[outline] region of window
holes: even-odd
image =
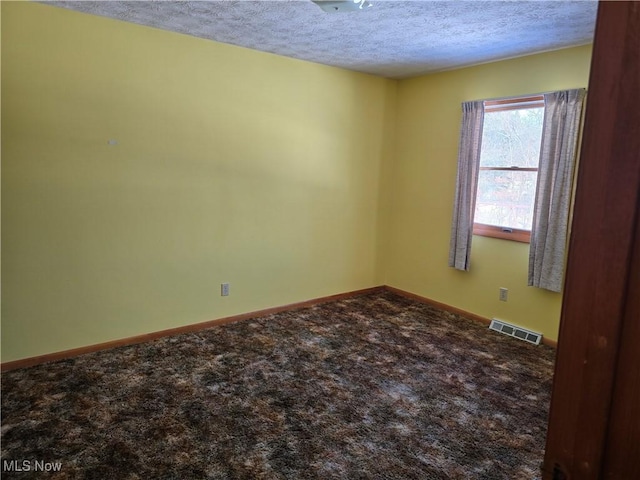
[[[544,96],[534,96],[524,98],[488,101],[484,101],[484,120],[475,208],[473,234],[529,242],[533,219],[544,110]]]
[[[541,96],[495,101],[476,100],[463,102],[456,181],[449,253],[449,266],[461,271],[469,271],[471,246],[473,234],[496,236],[530,243],[528,285],[557,292],[561,291],[568,230],[571,196],[582,110],[586,92],[584,88],[545,93]]]

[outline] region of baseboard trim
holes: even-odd
[[[149,333],[77,348],[1,363],[0,371],[5,372],[17,369],[30,367],[49,362],[67,359],[90,353],[114,348],[142,343],[169,336],[200,331],[212,327],[245,320],[298,309],[329,302],[383,291],[387,291],[470,319],[486,325],[490,324],[490,319],[428,298],[390,286],[384,285],[337,294],[241,314]],[[557,348],[557,342],[543,337],[542,343],[553,348]]]
[[[491,319],[467,311],[433,300],[429,298],[393,287],[384,285],[384,289],[396,294],[434,307],[452,313],[462,316],[481,323],[488,326],[491,322]],[[553,348],[557,348],[557,342],[542,336],[542,343]]]
[[[389,286],[385,286],[385,289],[396,294],[434,307],[439,309],[465,317],[484,324],[488,326],[492,322],[488,318],[442,303],[420,295]]]
[[[77,348],[2,363],[0,370],[5,372],[17,369],[30,367],[49,362],[67,359],[86,354],[118,347],[142,343],[169,336],[200,331],[212,327],[265,316],[286,311],[290,311],[315,305],[382,291],[386,288],[382,286],[377,286],[344,293],[332,295],[265,309],[197,323],[125,338]]]

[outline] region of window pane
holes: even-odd
[[[485,113],[484,122],[480,166],[487,167],[538,167],[540,149],[544,108],[527,108],[525,109],[491,112]]]
[[[478,187],[474,222],[498,226],[508,227],[527,230],[531,230],[533,215],[533,209],[537,177],[537,171],[488,171],[479,171]]]

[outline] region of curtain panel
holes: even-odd
[[[576,162],[577,148],[583,104],[586,93],[585,89],[576,89],[545,94],[545,112],[544,116],[538,178],[530,245],[528,285],[546,289],[555,292],[560,292],[562,288],[567,245],[568,226],[574,173]]]
[[[474,219],[475,201],[478,177],[484,116],[484,101],[471,101],[462,103],[462,121],[459,145],[457,176],[450,244],[449,261],[449,266],[459,270],[468,271]]]

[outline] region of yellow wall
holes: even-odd
[[[2,2],[2,361],[10,361],[385,283],[488,317],[496,316],[556,337],[561,296],[526,286],[527,245],[475,237],[471,273],[461,273],[447,267],[449,232],[454,185],[461,101],[586,86],[590,48],[582,47],[396,82],[33,3]],[[498,286],[510,288],[508,303],[497,302]],[[219,297],[220,282],[231,282],[231,297]]]
[[[471,272],[461,272],[447,267],[461,113],[460,105],[463,101],[534,93],[587,86],[590,61],[591,47],[585,46],[467,68],[403,81],[398,85],[397,150],[393,166],[389,209],[393,212],[386,227],[393,233],[385,246],[385,283],[488,318],[497,317],[540,332],[552,339],[557,339],[561,295],[527,286],[528,244],[475,236],[472,243]],[[509,300],[505,303],[498,300],[499,287],[509,288]]]
[[[31,3],[2,2],[2,248],[3,252],[2,361],[6,361],[58,351],[371,286],[377,284],[378,205],[383,157],[393,150],[391,131],[397,82],[42,5]],[[220,282],[231,282],[231,296],[220,297]],[[118,146],[108,146],[108,139],[118,140]]]

